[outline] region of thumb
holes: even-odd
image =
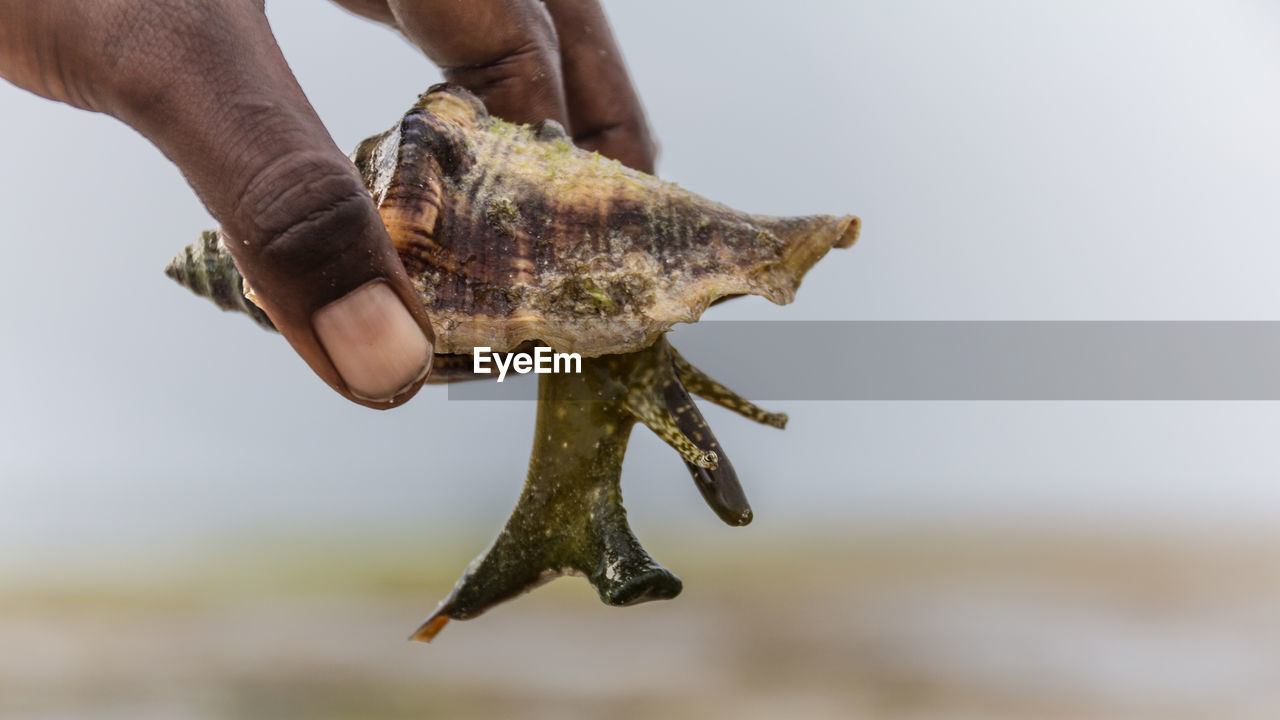
[[[242,208],[223,227],[225,241],[258,301],[273,322],[315,372],[339,392],[364,405],[385,409],[409,400],[427,375],[433,355],[431,328],[370,197],[341,154],[335,163],[302,150],[288,150],[258,180],[264,187],[253,187],[242,195]]]
[[[370,407],[389,408],[409,399],[425,379],[433,356],[433,337],[429,322],[359,174],[333,142],[295,80],[275,42],[259,3],[252,1],[82,0],[51,4],[32,16],[28,35],[34,58],[23,65],[28,75],[54,74],[61,92],[45,92],[51,83],[24,82],[43,94],[114,115],[140,131],[175,162],[221,226],[234,259],[274,324],[316,373],[345,397]]]

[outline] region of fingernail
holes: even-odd
[[[394,291],[384,282],[374,282],[365,285],[317,311],[312,320],[314,329],[327,354],[352,394],[370,401],[389,401],[426,375],[433,357],[433,347]]]

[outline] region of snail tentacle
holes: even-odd
[[[672,347],[671,352],[676,372],[684,386],[691,392],[715,404],[756,422],[784,430],[789,418],[786,413],[776,413],[765,410],[720,383],[693,365]]]

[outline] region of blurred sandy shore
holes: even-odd
[[[604,608],[582,580],[561,580],[475,620],[451,624],[430,647],[404,639],[450,586],[468,553],[440,548],[429,567],[421,547],[390,542],[348,547],[270,543],[142,567],[7,569],[0,579],[0,717],[9,718],[706,718],[1280,718],[1280,541],[1191,537],[1050,537],[1044,534],[940,531],[925,535],[887,532],[763,545],[758,540],[670,543],[652,550],[687,582],[680,599],[625,609]]]

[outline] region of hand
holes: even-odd
[[[279,330],[319,376],[348,399],[375,408],[395,407],[411,398],[426,377],[433,355],[433,333],[373,204],[353,166],[333,142],[290,71],[269,29],[261,0],[0,0],[0,76],[44,97],[115,116],[140,131],[175,163],[223,229],[237,264]],[[597,0],[341,0],[341,6],[399,29],[445,70],[445,76],[479,94],[494,114],[519,123],[553,117],[567,127],[578,142],[647,172],[653,169],[654,151],[638,101]]]

